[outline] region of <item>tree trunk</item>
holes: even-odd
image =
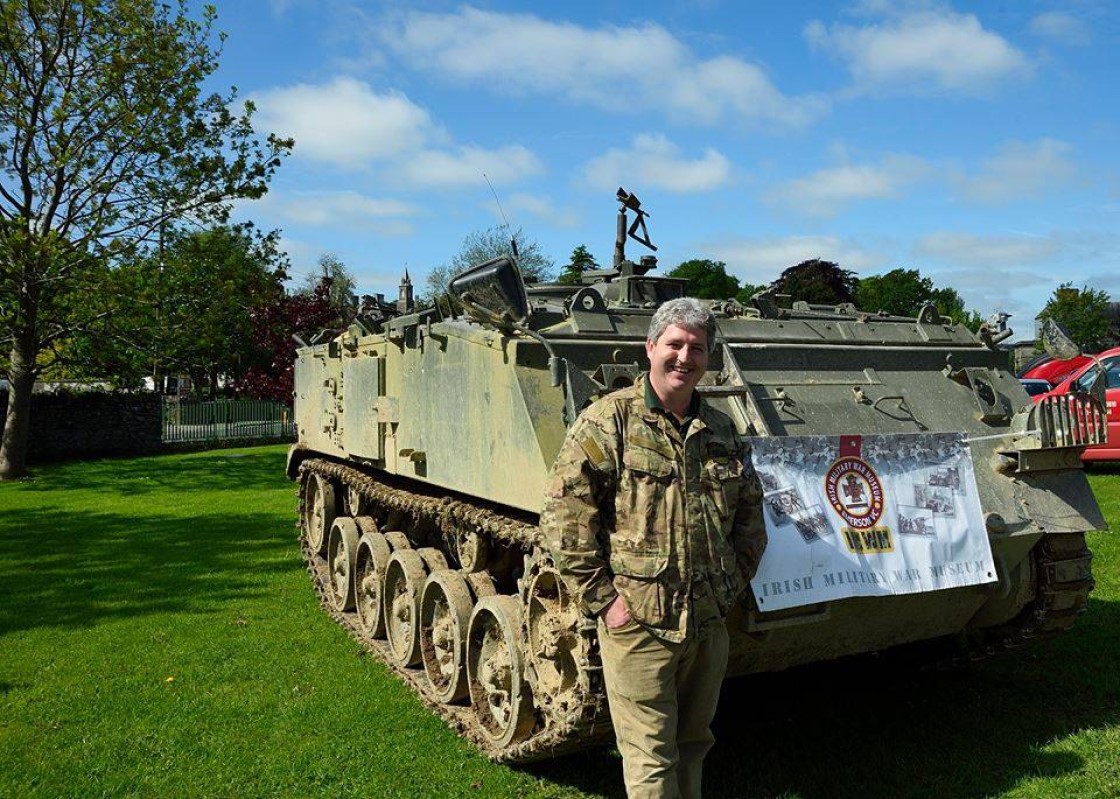
[[[3,434],[0,440],[0,480],[15,480],[26,476],[26,459],[30,428],[30,410],[32,391],[35,379],[35,353],[33,344],[28,347],[27,336],[18,336],[11,352],[11,365],[9,373],[9,395]]]

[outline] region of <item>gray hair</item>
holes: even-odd
[[[670,325],[674,325],[702,330],[706,332],[708,351],[711,352],[715,343],[716,321],[709,307],[696,298],[683,297],[664,302],[653,314],[647,336],[649,342],[655,343]]]

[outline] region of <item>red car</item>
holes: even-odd
[[[1082,461],[1107,461],[1120,460],[1120,346],[1101,353],[1097,358],[1105,370],[1106,381],[1107,431],[1107,443],[1086,448],[1082,456]],[[1082,356],[1087,361],[1075,371],[1063,379],[1049,392],[1032,398],[1037,402],[1046,397],[1070,394],[1075,387],[1087,391],[1100,371],[1097,362],[1086,356]]]
[[[1022,379],[1038,379],[1045,380],[1053,386],[1058,385],[1067,377],[1081,369],[1093,360],[1087,355],[1080,355],[1068,361],[1058,361],[1044,355],[1032,361],[1019,377]]]

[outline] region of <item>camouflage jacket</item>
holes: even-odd
[[[684,437],[665,411],[648,406],[644,377],[633,386],[608,395],[587,408],[570,429],[554,465],[540,521],[542,535],[566,583],[578,595],[584,612],[596,615],[621,593],[634,619],[665,640],[681,641],[696,628],[692,597],[697,592],[714,597],[720,615],[726,615],[756,569],[766,541],[761,512],[761,486],[749,462],[747,446],[739,440],[729,417],[702,402]]]

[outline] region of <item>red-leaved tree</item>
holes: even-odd
[[[259,360],[245,371],[234,387],[239,395],[261,399],[271,399],[287,403],[292,401],[294,386],[294,366],[297,344],[292,336],[299,335],[306,339],[337,321],[339,311],[329,302],[331,279],[324,276],[310,293],[281,295],[276,302],[256,309],[252,316],[254,335],[259,347]]]

